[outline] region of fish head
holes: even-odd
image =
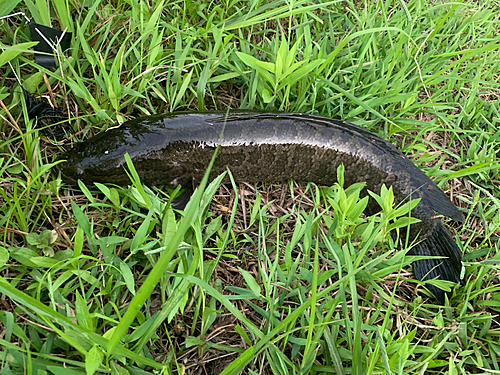
[[[71,149],[62,154],[60,158],[62,162],[58,165],[63,181],[71,185],[76,185],[79,179],[88,186],[95,182],[116,184],[122,186],[126,186],[131,184],[130,172],[126,162],[125,155],[129,155],[134,167],[142,182],[149,185],[161,185],[173,187],[191,182],[193,177],[181,159],[184,153],[179,147],[162,147],[166,142],[167,146],[170,141],[163,138],[158,134],[144,131],[139,135],[133,133],[125,129],[117,130],[101,133],[83,142],[77,144]]]
[[[112,183],[119,185],[126,185],[130,181],[123,167],[125,160],[124,156],[126,151],[120,152],[114,146],[108,149],[104,144],[107,140],[100,135],[93,138],[91,142],[88,141],[77,144],[71,149],[62,154],[59,159],[63,161],[57,166],[64,181],[71,185],[76,185],[78,180],[82,181],[86,184],[92,184],[93,182]]]

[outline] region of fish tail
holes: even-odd
[[[434,220],[434,228],[431,233],[422,241],[417,244],[409,251],[409,255],[424,256],[443,257],[439,259],[435,258],[417,260],[412,264],[415,277],[419,280],[423,281],[433,279],[451,281],[460,284],[464,284],[460,276],[462,268],[462,255],[461,251],[444,225],[440,220]],[[445,301],[445,291],[433,285],[425,285],[442,305]]]

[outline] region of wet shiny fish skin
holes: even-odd
[[[338,165],[345,165],[345,186],[358,182],[366,182],[366,188],[378,194],[383,184],[393,187],[396,205],[410,199],[422,199],[411,215],[422,221],[411,226],[409,238],[410,242],[418,237],[419,242],[409,251],[410,255],[440,256],[444,259],[426,259],[413,262],[415,277],[423,281],[437,277],[460,284],[461,260],[461,251],[441,221],[435,218],[435,211],[456,221],[463,222],[463,215],[438,186],[410,160],[393,145],[361,127],[343,121],[313,115],[294,113],[268,113],[244,111],[227,112],[194,112],[147,116],[128,121],[117,128],[100,134],[77,145],[60,157],[68,160],[59,167],[66,182],[74,183],[78,178],[87,184],[95,182],[127,185],[130,181],[125,171],[124,153],[129,154],[143,183],[147,185],[183,185],[192,183],[193,179],[200,181],[218,144],[220,148],[210,176],[217,176],[229,167],[236,181],[254,182],[292,179],[312,182],[322,185],[332,185],[336,182]],[[445,293],[440,289],[429,285],[429,290],[443,303]],[[376,212],[381,208],[371,198],[366,212]]]

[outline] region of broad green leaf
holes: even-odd
[[[261,287],[254,278],[249,272],[239,267],[238,267],[248,286],[256,297],[259,297],[261,293]]]
[[[1,17],[5,16],[11,13],[18,4],[19,2],[20,4],[20,0],[0,0],[0,17]]]
[[[284,87],[295,84],[298,81],[304,77],[310,74],[310,72],[314,70],[317,66],[321,64],[325,60],[316,60],[309,63],[303,67],[294,72],[284,79],[283,81],[278,88],[278,90]]]
[[[268,89],[264,89],[261,94],[263,99],[266,104],[272,102],[274,98],[274,97],[270,92]]]
[[[23,87],[30,93],[35,93],[38,87],[43,80],[43,73],[41,72],[36,72],[23,80]]]
[[[12,174],[20,174],[24,169],[24,165],[21,163],[16,163],[6,169],[8,170],[7,171]]]
[[[240,77],[240,73],[236,72],[230,72],[232,73],[227,73],[211,77],[207,82],[212,83],[220,82],[233,79],[234,78]]]
[[[51,6],[44,0],[35,0],[35,3],[40,16],[42,21],[41,23],[45,25],[51,27],[50,20],[49,8]]]
[[[276,78],[270,73],[274,73],[275,68],[274,64],[268,62],[264,62],[259,60],[254,57],[244,53],[236,52],[237,55],[243,63],[256,70],[259,74],[263,76],[268,83],[273,87],[274,87],[276,83]]]
[[[103,351],[96,345],[94,345],[87,354],[85,360],[85,366],[87,375],[93,375],[97,370],[101,364],[104,356]]]
[[[0,55],[0,67],[6,64],[11,61],[15,58],[20,54],[24,52],[32,52],[28,49],[38,44],[38,42],[25,42],[27,43],[22,43],[11,46],[2,46],[4,50]],[[0,5],[1,7],[1,2]]]
[[[172,104],[172,109],[175,109],[184,97],[185,94],[189,84],[191,83],[191,79],[194,71],[190,71],[187,75],[184,76],[182,84],[178,92],[177,93],[176,98],[173,105]]]
[[[146,241],[147,239],[152,216],[154,211],[155,210],[151,209],[141,225],[140,226],[133,238],[131,245],[131,251],[135,253],[140,246],[140,245]]]
[[[81,293],[76,292],[75,309],[75,313],[79,324],[83,327],[91,331],[95,330],[94,329],[93,324],[87,304],[88,303],[84,299],[80,294]]]
[[[0,246],[0,268],[4,266],[7,262],[9,258],[9,252],[5,247],[1,246]]]
[[[135,280],[132,272],[129,266],[121,261],[120,266],[120,270],[123,277],[126,285],[130,292],[134,295],[135,295]]]

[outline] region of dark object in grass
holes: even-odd
[[[23,89],[24,96],[27,107],[29,119],[37,120],[49,117],[54,118],[59,120],[65,118],[63,113],[59,109],[51,107],[49,104],[42,102],[36,98],[32,96],[29,92]]]
[[[337,169],[342,163],[345,167],[345,186],[362,181],[367,183],[367,189],[379,194],[382,184],[393,187],[396,205],[410,198],[422,200],[411,213],[421,222],[411,225],[409,243],[418,237],[419,242],[409,251],[409,255],[439,256],[444,258],[418,260],[413,263],[414,274],[418,280],[439,279],[461,283],[462,254],[441,220],[434,218],[434,211],[463,223],[463,215],[435,183],[393,145],[361,127],[342,121],[312,115],[245,112],[239,111],[226,114],[214,112],[185,113],[144,117],[126,122],[120,127],[98,135],[77,145],[62,156],[68,162],[60,164],[65,181],[74,183],[78,178],[87,184],[95,182],[129,185],[129,178],[125,172],[124,153],[129,154],[143,183],[150,185],[188,185],[194,180],[200,181],[219,142],[221,146],[211,173],[212,177],[219,175],[229,167],[236,181],[277,181],[290,179],[310,181],[323,185],[333,185],[337,179]],[[429,289],[442,304],[445,299],[445,292],[429,284]],[[381,209],[371,198],[366,211],[376,212]]]
[[[63,112],[56,108],[54,108],[47,103],[40,101],[23,88],[23,92],[25,100],[27,106],[28,118],[37,122],[36,123],[37,127],[41,127],[41,131],[47,138],[56,139],[66,138],[65,128],[62,126],[58,126],[55,131],[48,126],[48,125],[60,122],[67,119]],[[74,133],[73,129],[70,126],[66,128],[69,132]]]
[[[55,67],[57,66],[56,60],[53,55],[57,44],[59,43],[62,51],[68,49],[71,41],[72,33],[66,32],[32,22],[30,22],[29,25],[31,37],[31,40],[40,42],[34,47],[36,52],[42,52],[40,53],[35,53],[35,62],[39,65],[46,68]]]

